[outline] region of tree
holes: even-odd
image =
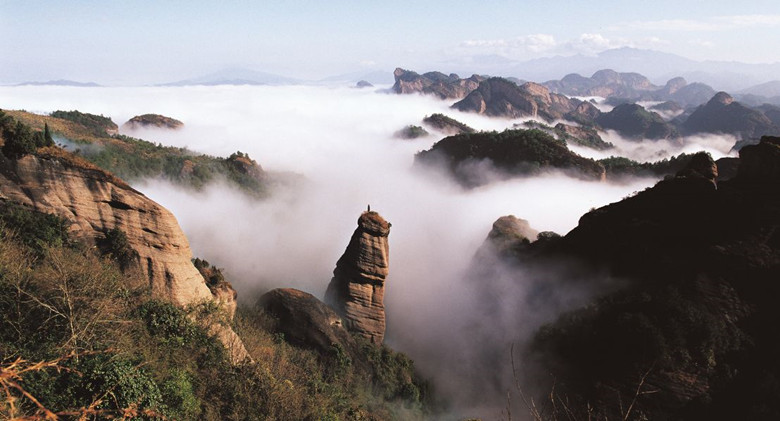
[[[54,144],[53,138],[50,131],[48,124],[49,123],[45,123],[44,130],[44,142],[42,146],[53,146]]]

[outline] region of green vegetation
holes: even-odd
[[[605,150],[615,147],[612,143],[606,142],[602,139],[595,128],[590,125],[583,125],[579,127],[567,125],[560,123],[554,127],[532,120],[528,120],[523,125],[530,129],[539,129],[563,141],[567,144],[571,142],[583,146],[599,150]]]
[[[0,138],[3,142],[2,147],[2,153],[7,156],[14,157],[35,153],[38,147],[51,146],[54,144],[47,124],[42,131],[38,132],[33,130],[28,126],[8,115],[0,109]]]
[[[476,130],[467,125],[440,113],[435,113],[424,118],[423,122],[437,129],[445,132],[464,133],[475,133]]]
[[[598,124],[607,129],[612,129],[618,131],[621,135],[634,138],[657,139],[670,139],[680,137],[675,127],[665,122],[661,116],[654,112],[648,111],[640,105],[631,103],[616,106],[613,110],[608,113],[601,114],[596,120]]]
[[[51,115],[52,117],[67,120],[75,123],[86,128],[88,130],[95,136],[107,136],[112,133],[116,133],[118,126],[108,117],[86,113],[82,113],[74,110],[75,111],[54,111]]]
[[[399,131],[395,133],[395,137],[402,139],[414,139],[426,136],[430,134],[423,128],[419,126],[413,125],[408,125]]]
[[[619,178],[629,176],[649,176],[654,177],[672,175],[685,168],[691,160],[693,155],[684,153],[680,155],[654,162],[641,163],[627,158],[614,156],[597,161],[603,165],[606,170],[608,178]]]
[[[555,169],[571,171],[573,175],[589,179],[600,179],[605,171],[602,166],[593,160],[582,157],[570,151],[563,140],[557,139],[540,130],[507,130],[503,132],[484,132],[451,136],[436,143],[430,150],[421,152],[416,155],[415,162],[425,164],[443,164],[463,186],[471,187],[488,182],[491,170],[499,176],[520,176],[536,174],[545,169]],[[489,161],[489,167],[484,165],[484,161]]]
[[[129,182],[150,178],[161,178],[189,188],[200,189],[212,182],[224,180],[254,197],[266,197],[269,193],[270,179],[260,166],[245,153],[237,152],[226,158],[198,154],[184,148],[170,147],[123,135],[108,135],[105,130],[112,130],[108,126],[109,118],[76,112],[54,112],[51,117],[16,111],[9,115],[0,115],[0,122],[5,129],[0,133],[8,146],[3,146],[3,153],[9,156],[36,153],[36,148],[54,145],[45,141],[47,130],[51,139],[52,133],[70,140],[73,152],[101,169]],[[50,150],[50,155],[62,158],[62,154],[57,154]],[[36,133],[33,128],[39,128],[40,134]]]
[[[418,379],[409,359],[384,347],[363,344],[366,364],[354,360],[336,346],[328,356],[295,347],[266,331],[255,310],[241,307],[232,326],[241,337],[254,361],[237,365],[231,364],[224,346],[208,330],[209,305],[184,309],[150,296],[145,278],[132,269],[122,270],[114,258],[123,248],[121,230],[107,233],[111,246],[105,257],[68,239],[61,220],[20,207],[5,206],[0,221],[0,383],[7,391],[0,400],[0,418],[32,417],[102,419],[114,418],[203,420],[246,419],[355,420],[422,419],[429,391]],[[200,267],[214,267],[201,260]]]

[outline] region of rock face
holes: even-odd
[[[286,288],[284,289],[275,289],[261,296],[257,303],[257,308],[266,314],[271,316],[272,321],[271,331],[285,334],[285,340],[294,345],[312,349],[326,355],[332,351],[334,345],[338,345],[347,350],[354,348],[355,341],[343,326],[341,317],[328,306],[312,295],[295,289]]]
[[[590,78],[584,77],[578,74],[570,74],[559,80],[548,81],[543,84],[553,92],[576,96],[598,96],[608,98],[619,98],[629,101],[642,101],[646,100],[659,101],[674,101],[685,106],[696,106],[707,102],[716,92],[707,85],[700,83],[688,83],[683,77],[677,77],[669,80],[665,86],[659,88],[651,83],[645,76],[635,73],[620,73],[607,69],[598,71]]]
[[[438,96],[442,99],[451,99],[462,98],[475,89],[484,78],[474,74],[470,78],[462,79],[456,74],[445,75],[439,72],[429,72],[421,75],[412,71],[397,68],[394,72],[395,82],[391,90],[399,94],[408,94],[412,93],[433,94]]]
[[[548,121],[563,118],[567,114],[576,110],[581,101],[568,98],[559,94],[552,93],[545,87],[535,83],[529,82],[519,86],[509,80],[501,78],[490,78],[480,83],[478,88],[470,93],[462,100],[454,104],[452,108],[466,112],[473,112],[489,116],[514,118],[523,117],[538,117]]]
[[[213,298],[202,277],[190,260],[192,257],[188,242],[173,215],[167,210],[135,190],[97,169],[80,168],[64,160],[27,155],[17,160],[4,159],[0,176],[0,198],[29,206],[41,212],[55,214],[72,222],[71,231],[73,235],[88,244],[95,244],[104,237],[107,231],[114,228],[122,230],[127,236],[129,244],[139,255],[138,265],[147,276],[155,294],[182,305]]]
[[[173,130],[182,128],[184,125],[181,121],[168,117],[157,114],[143,114],[145,115],[135,116],[122,125],[124,129],[133,130],[141,128],[154,128],[173,129]]]
[[[385,316],[383,300],[385,280],[389,270],[389,248],[388,237],[391,224],[386,221],[376,212],[368,211],[362,214],[358,220],[358,225],[344,253],[337,263],[333,277],[326,291],[326,302],[330,305],[342,316],[345,326],[348,330],[377,344],[383,342],[385,327]]]

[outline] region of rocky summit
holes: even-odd
[[[383,342],[385,329],[385,313],[383,300],[385,282],[389,269],[389,248],[388,237],[391,224],[386,221],[376,212],[366,211],[358,218],[358,224],[344,253],[337,263],[333,277],[326,291],[326,302],[333,307],[343,319],[345,327],[351,332],[378,344]]]

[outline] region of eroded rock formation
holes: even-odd
[[[368,211],[362,214],[358,220],[358,225],[344,253],[337,263],[333,277],[326,291],[326,302],[342,316],[346,329],[375,343],[382,343],[385,330],[385,316],[383,300],[385,280],[389,270],[389,248],[388,237],[391,224],[386,221],[376,212]]]
[[[38,211],[57,215],[69,221],[71,235],[88,245],[95,245],[104,240],[109,230],[118,229],[125,233],[129,245],[137,254],[136,264],[147,277],[153,294],[181,306],[215,299],[202,276],[191,261],[192,255],[188,242],[176,219],[169,211],[115,177],[57,148],[46,148],[35,155],[27,155],[13,160],[0,155],[0,199],[28,206]],[[240,340],[230,328],[214,328],[213,332],[225,343],[235,362],[248,356]],[[221,290],[222,296],[216,298],[224,302],[224,296],[234,297],[234,292]],[[231,312],[234,307],[227,306],[226,311]]]
[[[270,316],[270,328],[272,332],[284,334],[285,340],[292,344],[316,350],[323,355],[332,352],[334,346],[339,346],[343,349],[350,350],[355,347],[355,341],[343,327],[341,318],[328,306],[309,293],[289,288],[280,288],[271,291],[261,296],[256,305],[261,311]]]
[[[409,94],[413,93],[432,94],[439,96],[442,99],[451,99],[462,98],[478,87],[480,82],[486,78],[477,75],[473,75],[466,79],[462,79],[456,74],[446,75],[440,72],[429,72],[421,75],[412,71],[397,68],[394,72],[395,83],[391,90],[399,94]]]

